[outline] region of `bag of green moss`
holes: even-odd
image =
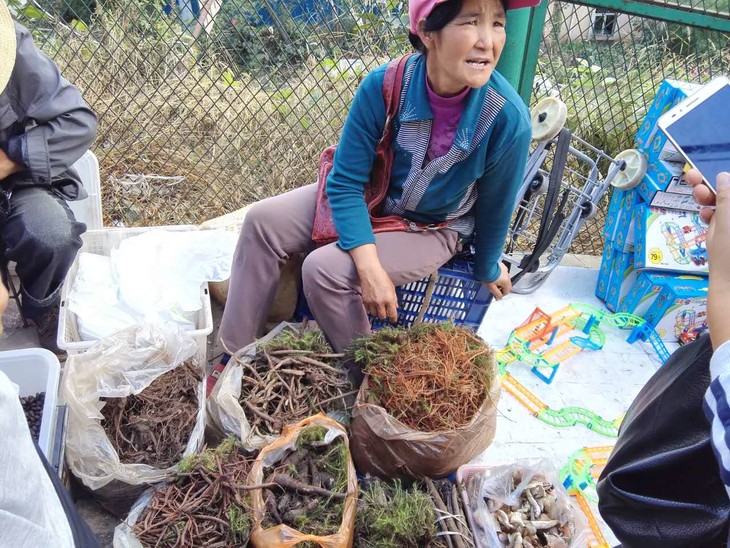
[[[351,445],[354,461],[359,472],[383,478],[438,478],[446,476],[485,450],[494,439],[500,385],[494,352],[470,330],[449,323],[439,324],[423,324],[409,328],[383,329],[368,337],[356,340],[348,351],[349,357],[362,367],[365,377],[352,412]]]
[[[447,480],[417,482],[409,487],[404,487],[399,480],[387,482],[374,478],[366,478],[363,483],[358,502],[354,548],[474,548],[473,538],[463,511],[461,498],[458,494],[456,485]]]

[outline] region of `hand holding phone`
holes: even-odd
[[[716,179],[721,172],[730,171],[730,80],[726,77],[719,77],[704,86],[677,106],[666,113],[659,119],[658,126],[689,164],[700,172],[704,182],[714,193]]]
[[[687,174],[686,178],[689,184],[693,186],[693,195],[698,204],[704,206],[701,212],[702,218],[710,223],[707,238],[707,247],[710,266],[710,278],[708,298],[708,317],[712,341],[715,349],[730,339],[730,292],[730,253],[726,252],[730,244],[730,173],[722,172],[715,181],[715,193],[706,186],[699,171],[692,169]]]

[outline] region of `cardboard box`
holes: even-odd
[[[707,329],[707,288],[698,288],[684,282],[680,279],[674,279],[667,282],[660,292],[651,308],[646,314],[645,319],[654,326],[661,339],[668,342],[676,342],[683,332],[703,331]]]
[[[650,178],[659,190],[665,190],[670,186],[679,182],[683,174],[684,163],[677,163],[661,160],[655,160],[648,163],[647,172],[644,178]],[[652,201],[648,198],[647,202]]]
[[[639,193],[635,188],[625,192],[622,200],[620,209],[617,214],[612,241],[614,249],[623,252],[629,252],[634,250],[634,221],[636,208],[641,201]]]
[[[597,297],[605,301],[608,289],[608,283],[610,278],[612,262],[613,260],[614,250],[610,242],[606,242],[603,252],[597,283],[595,294]]]
[[[663,192],[657,192],[654,197],[650,205],[656,207],[668,209],[683,210],[691,212],[700,211],[701,207],[693,198],[692,195]]]
[[[701,220],[698,212],[693,212],[652,207],[641,203],[637,209],[635,228],[635,268],[640,269],[644,268],[682,273],[706,274],[708,270],[706,245],[707,227]]]
[[[702,276],[680,275],[644,270],[646,271],[637,271],[636,279],[626,296],[619,304],[616,312],[629,313],[643,317],[650,311],[660,292],[667,284],[674,283],[673,280],[681,280],[682,284],[700,289],[708,287],[708,279]]]
[[[608,209],[603,231],[603,237],[608,242],[612,241],[615,231],[615,223],[623,200],[628,191],[626,191],[614,188],[612,194]]]
[[[640,151],[649,154],[650,143],[658,131],[657,122],[661,115],[669,110],[702,86],[699,84],[695,84],[673,80],[664,80],[660,86],[636,136],[636,143]]]
[[[607,288],[606,307],[614,313],[622,299],[626,296],[633,285],[636,278],[636,272],[634,268],[634,257],[633,253],[629,253],[615,252],[612,262],[610,276]]]

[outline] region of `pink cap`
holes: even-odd
[[[409,9],[410,29],[412,33],[417,34],[418,24],[421,20],[427,18],[436,6],[448,0],[409,0]],[[505,0],[506,9],[511,10],[523,8],[534,7],[540,3],[540,0]]]

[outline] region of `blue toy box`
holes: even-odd
[[[614,221],[613,237],[611,239],[614,249],[623,252],[629,252],[634,250],[634,221],[636,208],[640,202],[640,196],[636,189],[631,190],[626,191],[621,202],[621,206]]]
[[[640,151],[644,152],[650,155],[650,144],[652,140],[657,132],[661,133],[657,127],[657,122],[661,115],[675,106],[685,98],[701,87],[699,84],[694,84],[673,80],[665,80],[660,86],[652,104],[650,107],[636,136],[636,143]],[[650,156],[650,161],[655,157]]]
[[[616,225],[615,222],[618,216],[618,213],[621,208],[621,205],[628,191],[613,188],[612,194],[607,213],[606,220],[602,234],[605,240],[609,242],[613,240]]]
[[[683,273],[706,274],[708,270],[706,245],[707,227],[701,220],[698,212],[667,209],[641,204],[636,208],[635,235],[635,269],[650,269]]]
[[[603,252],[597,283],[595,295],[600,299],[605,301],[607,294],[612,264],[613,262],[614,250],[612,246],[609,242],[606,242]]]
[[[679,284],[705,290],[708,286],[707,278],[700,276],[680,275],[650,271],[641,271],[637,273],[635,282],[623,300],[618,304],[617,313],[629,313],[644,317],[651,310],[654,303],[661,290],[668,284]]]
[[[683,332],[695,333],[699,334],[707,329],[707,288],[698,288],[679,279],[675,279],[663,287],[652,306],[645,316],[646,321],[654,326],[661,339],[670,342],[677,342]]]
[[[609,280],[607,285],[606,306],[610,311],[615,312],[619,304],[629,291],[633,285],[636,278],[636,272],[634,268],[634,257],[633,253],[625,253],[616,251],[613,256]]]

